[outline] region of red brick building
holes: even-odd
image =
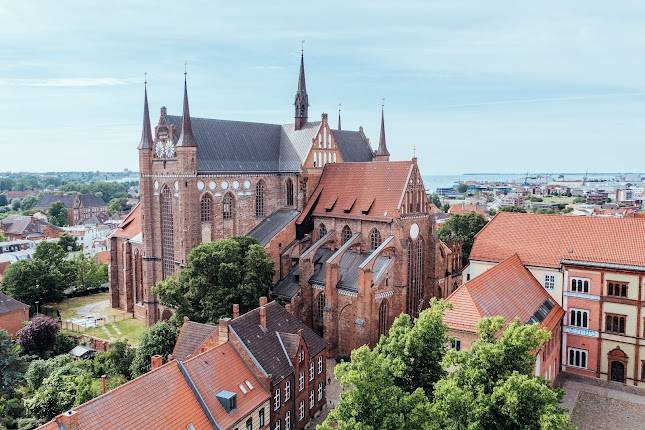
[[[108,218],[108,212],[107,203],[100,198],[92,194],[87,194],[76,193],[72,194],[43,194],[33,208],[41,210],[46,213],[54,203],[61,202],[67,210],[67,221],[69,225],[73,225],[82,224],[88,221],[94,217],[104,220]]]
[[[271,394],[270,410],[270,429],[303,429],[325,404],[327,352],[325,341],[275,301],[268,303],[266,298],[260,298],[260,307],[241,316],[237,315],[237,306],[234,306],[233,319],[221,319],[218,326],[198,323],[186,320],[182,327],[172,357],[181,362],[215,345],[227,344],[236,350],[259,379],[267,379],[267,389]]]
[[[542,345],[535,353],[535,374],[553,382],[560,372],[561,342],[561,326],[564,310],[544,289],[537,279],[524,266],[519,257],[515,254],[479,276],[461,286],[448,297],[447,301],[452,305],[452,309],[445,311],[444,320],[449,329],[449,335],[454,337],[453,347],[457,349],[468,348],[478,339],[476,325],[484,317],[502,316],[505,322],[504,328],[514,319],[526,324],[536,323],[552,334],[550,340]]]
[[[15,338],[16,334],[24,325],[29,319],[29,306],[18,301],[8,296],[0,291],[0,330],[6,331],[10,337]]]
[[[58,237],[64,232],[61,228],[48,223],[47,221],[35,216],[19,215],[10,215],[0,221],[0,233],[5,236],[6,240],[10,241],[23,240],[39,240]]]

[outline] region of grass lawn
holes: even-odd
[[[547,203],[562,204],[572,204],[575,198],[576,197],[558,196],[550,196],[546,197],[547,196],[543,197],[543,202]]]
[[[107,324],[99,327],[88,329],[85,334],[112,341],[127,339],[128,343],[135,346],[139,343],[146,329],[144,322],[134,318],[124,320]]]
[[[109,294],[107,292],[87,296],[70,298],[56,304],[47,305],[47,308],[58,310],[63,321],[70,320],[75,320],[87,318],[104,318],[107,322],[116,319],[120,321],[106,324],[100,327],[90,328],[86,329],[81,333],[112,341],[126,339],[130,345],[137,345],[146,329],[144,322],[133,318],[122,319],[125,315],[129,315],[118,309],[115,309],[110,306]]]

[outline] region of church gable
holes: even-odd
[[[402,194],[399,206],[401,214],[424,213],[428,213],[428,200],[420,171],[415,161],[414,160],[412,168],[408,177],[404,193]]]
[[[326,164],[331,163],[343,162],[344,161],[333,136],[332,131],[329,125],[327,114],[323,113],[321,122],[317,132],[313,137],[309,153],[304,162],[304,168],[311,169],[323,168]]]

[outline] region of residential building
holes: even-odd
[[[258,378],[239,353],[227,342],[196,355],[185,361],[172,360],[162,365],[162,356],[153,356],[151,371],[71,410],[59,415],[38,429],[47,430],[68,430],[72,429],[99,430],[114,428],[125,430],[154,429],[219,430],[269,430],[268,414],[270,407],[270,398],[266,378]]]
[[[39,209],[47,212],[54,203],[61,202],[67,210],[68,214],[68,224],[71,225],[83,224],[95,218],[100,219],[106,219],[108,214],[107,203],[100,198],[92,194],[85,194],[77,193],[75,194],[43,194],[34,206],[35,209]]]
[[[47,221],[35,216],[19,215],[10,215],[0,221],[0,231],[8,241],[25,240],[39,240],[58,237],[64,232],[61,228],[48,223]]]
[[[29,306],[18,301],[12,298],[0,291],[0,330],[5,331],[9,334],[10,337],[15,338],[17,333],[29,319]]]
[[[645,314],[642,310],[645,306],[645,218],[621,218],[583,217],[513,213],[498,213],[476,237],[471,253],[467,274],[472,280],[514,254],[518,254],[522,262],[566,313],[563,325],[562,370],[584,376],[607,379],[645,388]]]
[[[327,367],[327,353],[325,341],[284,308],[274,301],[267,303],[267,299],[262,297],[259,307],[242,315],[238,315],[238,306],[234,306],[232,319],[222,318],[217,326],[185,320],[172,355],[179,362],[188,361],[196,354],[215,345],[226,344],[236,350],[258,377],[267,379],[267,389],[271,396],[270,406],[267,413],[271,429],[302,430],[326,403]]]
[[[550,340],[544,343],[535,353],[535,374],[553,382],[560,372],[561,345],[561,323],[565,312],[546,291],[529,270],[525,268],[518,255],[514,254],[485,272],[456,289],[446,300],[453,306],[444,313],[444,321],[449,329],[448,334],[454,338],[452,346],[458,349],[469,349],[478,338],[476,325],[482,318],[500,316],[504,318],[504,329],[514,320],[528,324],[536,323],[551,334]]]

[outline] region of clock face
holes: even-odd
[[[197,187],[199,191],[203,190],[205,186],[204,182],[200,180],[200,181],[197,182]]]
[[[165,144],[165,154],[166,158],[172,158],[174,155],[174,146],[172,142],[173,141],[168,140]]]

